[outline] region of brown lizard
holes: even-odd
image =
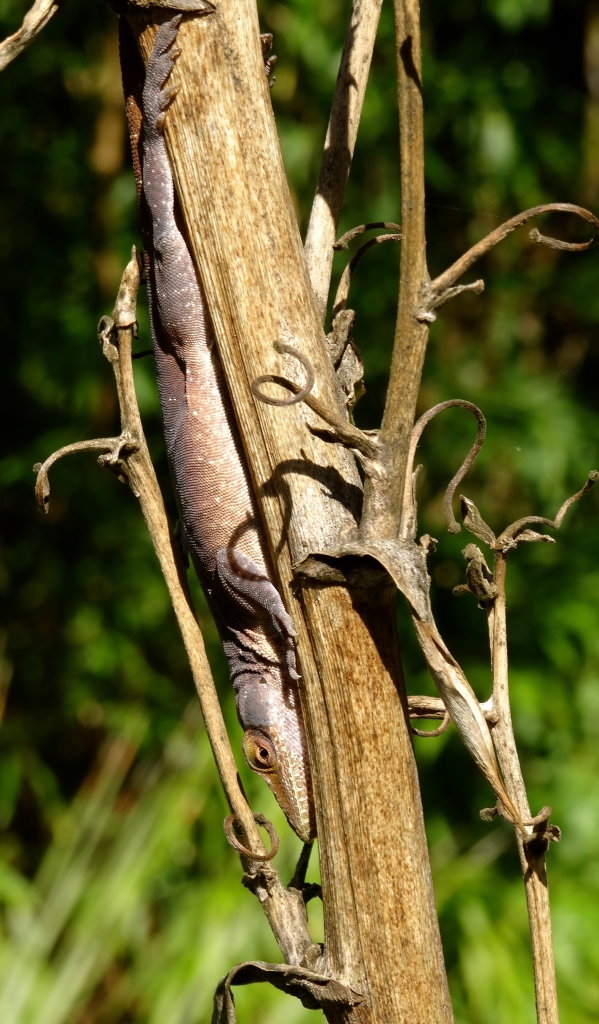
[[[164,119],[176,91],[166,85],[179,52],[176,45],[180,14],[160,26],[146,69],[142,100],[141,158],[143,199],[149,212],[146,249],[151,250],[147,265],[153,339],[167,448],[186,545],[216,621],[230,669],[239,720],[244,729],[243,752],[251,768],[266,780],[296,833],[306,842],[315,836],[314,811],[303,720],[299,700],[293,623],[273,582],[274,572],[247,470],[244,453],[223,374],[202,289],[191,256],[176,219],[174,184],[163,137]],[[134,164],[137,150],[135,125],[130,117]]]

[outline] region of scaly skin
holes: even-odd
[[[166,441],[185,537],[196,570],[215,617],[229,665],[239,719],[244,729],[243,750],[250,767],[264,777],[297,834],[306,842],[314,836],[314,815],[304,729],[298,697],[293,624],[272,581],[274,575],[247,472],[244,455],[225,383],[200,282],[197,277],[189,250],[176,222],[174,187],[163,137],[164,116],[175,94],[166,84],[179,52],[175,46],[181,16],[176,16],[160,27],[148,62],[143,93],[143,190],[151,218],[153,250],[150,289],[154,343]]]

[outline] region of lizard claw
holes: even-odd
[[[157,130],[161,132],[163,131],[166,113],[172,101],[178,93],[180,87],[177,85],[170,85],[170,86],[162,89],[159,95],[160,111],[156,117],[155,122]]]

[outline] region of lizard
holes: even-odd
[[[164,120],[177,91],[168,81],[180,51],[176,46],[181,14],[160,25],[147,64],[142,96],[141,152],[143,201],[146,207],[150,257],[146,262],[152,332],[167,452],[178,504],[185,543],[215,619],[229,667],[239,721],[244,730],[242,748],[249,766],[266,780],[296,834],[306,843],[315,837],[313,798],[304,726],[299,699],[293,622],[274,583],[274,572],[214,336],[203,288],[178,221],[174,184],[164,140]]]

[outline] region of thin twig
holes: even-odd
[[[444,702],[441,698],[425,695],[407,696],[409,715],[411,719],[423,719],[430,720],[443,719],[446,709]]]
[[[158,483],[146,443],[136,398],[131,359],[131,348],[136,320],[135,307],[139,277],[139,268],[135,253],[124,272],[113,317],[104,317],[100,324],[100,339],[104,353],[112,365],[117,390],[122,429],[120,437],[79,442],[62,448],[39,466],[36,493],[45,510],[49,501],[48,469],[61,456],[78,451],[95,449],[110,452],[112,458],[124,457],[129,485],[139,500],[175,610],[189,658],[217,767],[231,810],[248,827],[248,834],[258,839],[257,846],[260,856],[264,853],[258,831],[254,825],[253,815],[241,790],[235,764],[199,628],[191,604],[190,596],[176,554]],[[126,450],[120,442],[122,438],[126,438]]]
[[[529,525],[545,525],[552,529],[559,529],[568,510],[593,487],[599,478],[599,471],[591,470],[583,487],[563,503],[553,521],[545,517],[537,516],[528,516],[516,521],[506,528],[497,539],[494,546],[498,549],[506,551],[515,546],[522,540],[553,540],[549,536],[526,530]]]
[[[347,231],[335,242],[333,247],[335,251],[346,251],[353,240],[360,235],[371,230],[384,230],[401,234],[401,225],[392,222],[380,221],[358,225]]]
[[[599,471],[593,470],[589,472],[587,480],[581,489],[565,501],[559,509],[554,521],[553,525],[555,529],[559,529],[568,510],[593,487],[599,478]]]
[[[51,19],[64,4],[66,0],[36,0],[33,5],[25,16],[21,26],[14,34],[8,37],[0,43],[0,72],[31,44],[37,36],[46,26]]]
[[[325,318],[333,258],[333,248],[347,180],[353,156],[379,19],[383,0],[353,0],[352,11],[340,64],[327,132],[322,162],[305,243],[305,258],[321,321]]]
[[[492,705],[498,717],[491,733],[498,761],[508,792],[524,824],[527,836],[515,831],[525,887],[531,939],[537,1015],[538,1024],[558,1024],[559,1020],[549,898],[545,858],[548,842],[559,840],[559,828],[546,824],[551,808],[544,808],[535,818],[531,815],[512,725],[509,688],[505,585],[507,553],[522,540],[551,540],[547,536],[525,529],[529,524],[542,524],[558,530],[568,509],[590,489],[599,478],[599,473],[592,471],[581,489],[563,503],[553,521],[539,516],[526,517],[509,526],[497,540],[472,503],[462,499],[466,507],[465,525],[470,518],[469,528],[479,537],[492,545],[495,551],[493,578],[495,596],[487,611],[493,676],[493,690]]]
[[[554,520],[539,516],[524,517],[507,527],[497,539],[472,502],[462,496],[463,524],[480,539],[491,546],[495,553],[493,576],[493,598],[487,609],[493,680],[492,705],[497,717],[491,733],[498,761],[507,790],[524,826],[524,834],[517,833],[518,849],[525,886],[531,938],[538,1024],[558,1024],[558,1009],[545,855],[549,841],[560,841],[559,828],[546,822],[552,809],[546,807],[532,819],[513,730],[509,694],[505,583],[507,554],[522,541],[542,541],[553,540],[549,536],[527,529],[531,525],[543,525],[558,530],[568,510],[593,487],[599,478],[599,472],[592,470],[583,487],[563,502]],[[487,820],[496,813],[505,814],[499,806],[481,814]]]
[[[492,703],[497,719],[491,734],[501,772],[511,799],[524,825],[525,834],[515,833],[525,887],[531,939],[537,1015],[538,1024],[558,1024],[559,1019],[545,855],[549,841],[559,841],[560,830],[547,822],[551,809],[546,807],[532,819],[512,725],[509,690],[505,584],[507,555],[521,540],[534,541],[551,540],[548,536],[526,529],[529,524],[542,524],[558,530],[569,508],[591,488],[599,478],[599,473],[591,471],[583,487],[563,503],[553,521],[541,516],[526,517],[510,525],[497,539],[471,502],[461,499],[466,508],[465,524],[479,537],[492,545],[495,552],[493,576],[494,598],[488,609],[488,621],[493,677],[493,692]],[[483,814],[486,819],[496,811],[504,813],[499,807]]]
[[[335,297],[332,314],[332,320],[346,305],[349,291],[353,275],[358,264],[369,249],[376,245],[390,241],[401,241],[401,230],[398,232],[383,234],[375,237],[369,240],[362,245],[348,262],[342,274]]]
[[[489,620],[492,651],[493,686],[493,703],[499,717],[491,732],[498,760],[508,791],[524,822],[531,841],[515,830],[526,893],[531,938],[538,1024],[555,1024],[559,1021],[548,888],[545,861],[546,839],[535,839],[535,826],[530,825],[531,815],[513,731],[509,693],[505,588],[506,552],[500,551],[495,554],[494,580],[498,593],[494,603],[493,616]]]
[[[593,226],[593,235],[590,240],[580,243],[570,243],[542,235],[534,228],[530,235],[533,242],[552,248],[569,251],[584,251],[596,244],[599,236],[599,220],[589,211],[576,205],[564,203],[549,203],[529,209],[511,218],[486,236],[470,249],[442,274],[431,282],[429,294],[433,301],[433,305],[439,305],[438,297],[442,295],[479,259],[516,229],[535,217],[551,212],[571,213],[588,221]]]
[[[485,284],[483,279],[478,279],[473,282],[448,288],[440,293],[436,293],[427,297],[424,307],[418,312],[421,319],[429,318],[432,311],[454,298],[465,293],[477,294],[482,294],[485,288]]]
[[[136,450],[137,444],[122,435],[118,437],[93,439],[73,443],[62,447],[51,455],[42,463],[36,463],[33,468],[36,473],[35,495],[39,511],[45,514],[49,511],[50,490],[49,477],[49,470],[57,461],[66,456],[80,452],[95,451],[109,453],[110,462],[115,466],[122,452]]]
[[[446,711],[446,706],[441,698],[427,695],[408,695],[407,699],[410,719],[440,720],[444,718]],[[491,701],[480,705],[481,710],[487,720],[493,723],[497,720]]]

